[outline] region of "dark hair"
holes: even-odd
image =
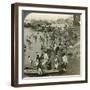
[[[37,56],[38,57],[39,57],[38,53]]]
[[[44,53],[47,53],[47,50],[45,50]]]
[[[29,55],[28,58],[30,57]]]
[[[64,54],[66,53],[62,53],[62,56],[66,55]]]
[[[61,45],[61,43],[58,44]]]

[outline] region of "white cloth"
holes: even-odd
[[[55,60],[54,64],[56,69],[57,69],[59,65],[58,60],[56,57],[55,59],[54,62]]]
[[[43,60],[42,65],[45,65],[48,60],[48,56],[46,52],[44,55],[44,59]]]
[[[37,59],[35,62],[36,67],[37,65],[38,67],[39,62]]]
[[[68,63],[68,60],[66,55],[65,55],[61,58],[63,59],[63,63]]]
[[[48,61],[48,56],[46,52],[44,55],[44,59],[47,59]]]
[[[43,74],[42,70],[40,69],[42,68],[38,68],[38,74],[41,75]]]
[[[55,68],[57,69],[59,65],[58,63],[55,63]]]
[[[48,56],[46,52],[44,55],[44,61],[48,62],[46,61],[48,61]]]

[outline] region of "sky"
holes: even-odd
[[[61,18],[66,19],[70,17],[72,18],[74,16],[71,14],[54,14],[48,13],[50,14],[46,13],[32,13],[28,14],[25,18],[25,21],[32,20],[30,19],[41,20],[56,20]]]

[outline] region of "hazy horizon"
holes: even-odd
[[[71,17],[72,19],[73,17],[73,15],[69,14],[58,14],[44,13],[31,13],[27,15],[24,20],[26,21],[34,19],[37,20],[56,20],[61,18],[62,19],[66,19]]]

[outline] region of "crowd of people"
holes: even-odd
[[[56,44],[53,48],[49,48],[41,52],[41,55],[38,51],[36,54],[36,59],[34,63],[35,63],[35,65],[38,75],[43,75],[45,73],[47,72],[45,71],[52,70],[53,73],[53,70],[58,70],[60,72],[61,71],[66,72],[67,70],[68,59],[67,54],[64,48],[63,50],[61,47],[61,45],[56,46]]]
[[[26,64],[26,67],[28,67],[32,70],[36,69],[39,75],[42,75],[47,72],[45,71],[52,70],[52,72],[56,70],[60,72],[61,71],[65,72],[67,71],[67,67],[70,59],[68,59],[68,56],[71,54],[75,55],[71,52],[74,50],[71,50],[74,45],[79,42],[80,36],[80,32],[79,32],[80,27],[79,25],[75,25],[75,27],[73,21],[72,22],[71,18],[69,18],[64,20],[60,19],[59,19],[55,21],[39,20],[32,20],[30,24],[28,25],[30,26],[25,26],[31,29],[25,30],[25,34],[26,33],[24,36],[26,35],[25,42],[25,46],[24,50],[26,54],[25,58],[26,62],[28,62],[27,60],[31,61],[30,62],[30,66],[29,64]],[[80,20],[76,21],[79,22],[79,21]],[[27,58],[28,56],[28,60]]]

